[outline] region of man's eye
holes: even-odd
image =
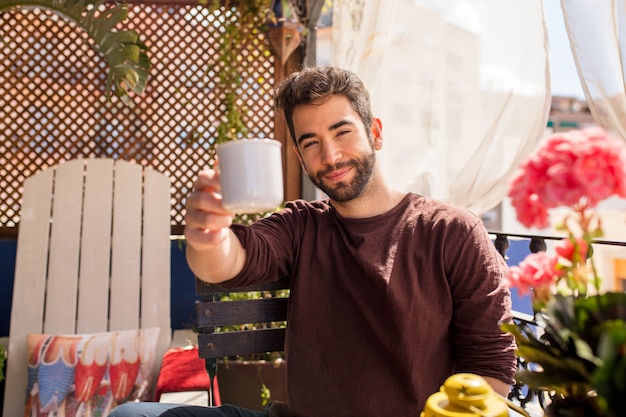
[[[318,141],[309,141],[305,143],[302,147],[304,148],[308,148],[318,143],[316,142]]]
[[[337,135],[337,136],[341,136],[349,133],[351,132],[348,130],[341,130],[343,131],[339,131]]]

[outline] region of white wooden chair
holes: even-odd
[[[109,159],[77,159],[51,167],[26,179],[24,185],[18,240],[10,329],[3,416],[23,416],[27,382],[26,335],[30,333],[74,334],[133,329],[158,326],[161,330],[156,358],[158,370],[163,353],[169,347],[171,338],[170,305],[170,181],[165,175],[137,164]]]

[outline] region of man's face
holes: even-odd
[[[297,152],[302,165],[313,183],[334,201],[343,202],[352,200],[360,196],[366,187],[375,169],[375,150],[380,148],[378,137],[374,138],[377,133],[378,121],[374,121],[374,133],[366,131],[363,123],[346,98],[342,96],[333,96],[314,105],[301,105],[294,108],[293,119]]]

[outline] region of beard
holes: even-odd
[[[309,177],[313,184],[326,194],[331,200],[339,202],[346,202],[356,199],[362,195],[373,173],[376,160],[375,150],[373,148],[369,154],[364,154],[360,160],[355,158],[348,161],[338,163],[318,172],[313,175],[309,174]],[[333,171],[338,169],[342,169],[348,167],[353,167],[356,173],[354,179],[350,182],[341,181],[333,185],[327,184],[324,180],[324,176]]]

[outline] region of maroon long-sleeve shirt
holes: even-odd
[[[243,272],[224,285],[235,286],[285,276],[292,277],[286,343],[289,407],[297,417],[418,416],[429,395],[439,390],[446,377],[456,372],[470,372],[512,383],[516,364],[513,339],[499,329],[499,321],[510,321],[510,293],[503,283],[506,266],[494,247],[479,218],[465,210],[409,193],[396,207],[384,214],[365,219],[341,218],[328,201],[313,202],[297,201],[288,204],[284,210],[249,227],[232,226],[247,252]]]

